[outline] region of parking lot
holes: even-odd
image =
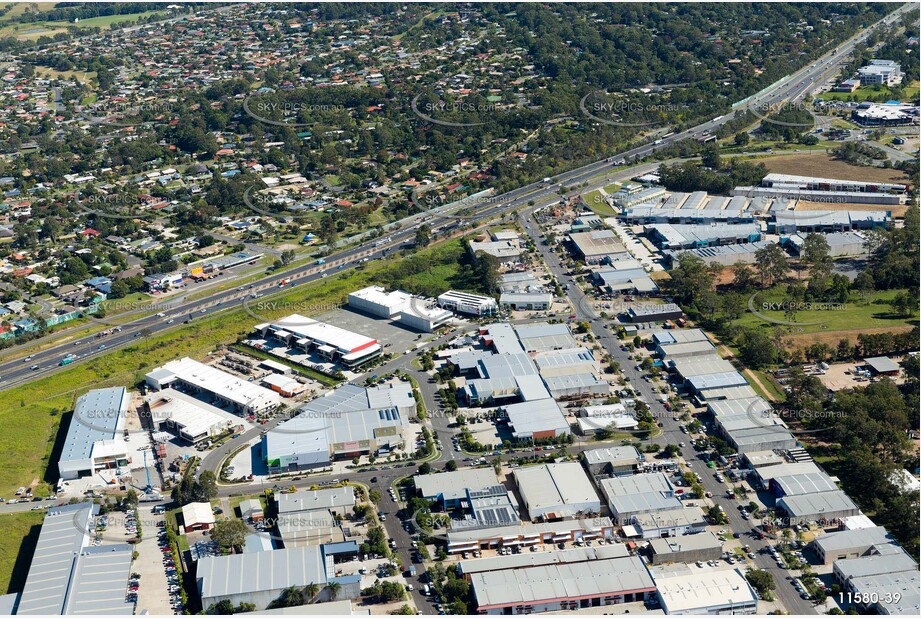
[[[169,578],[165,569],[170,565],[162,549],[165,545],[165,521],[163,515],[156,506],[140,505],[138,511],[142,524],[142,540],[134,547],[139,554],[133,565],[133,571],[140,576],[136,581],[137,606],[139,610],[146,610],[151,614],[157,615],[177,613],[176,608],[171,605],[170,585],[177,585],[179,580],[174,574]]]

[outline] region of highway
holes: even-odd
[[[0,363],[0,390],[5,390],[59,370],[59,364],[68,353],[75,356],[74,364],[90,361],[101,354],[134,343],[141,337],[153,336],[178,327],[187,320],[199,321],[208,315],[240,305],[251,294],[265,295],[276,291],[282,278],[290,280],[289,289],[356,266],[360,260],[379,260],[401,245],[413,239],[419,226],[427,222],[436,234],[456,222],[480,222],[526,207],[530,201],[543,202],[557,198],[561,187],[578,186],[605,172],[612,171],[611,161],[622,159],[635,162],[653,154],[657,149],[687,138],[695,138],[716,130],[732,117],[730,113],[660,140],[660,144],[648,143],[553,177],[550,182],[535,182],[489,200],[469,218],[451,218],[454,210],[441,208],[405,220],[400,228],[389,233],[383,244],[367,241],[329,256],[323,265],[309,264],[268,274],[256,284],[240,289],[220,290],[196,300],[187,300],[163,318],[151,315],[140,317],[121,326],[121,330],[101,339],[90,337],[64,342],[37,352],[29,359],[8,360]],[[838,46],[836,54],[830,52],[812,64],[779,81],[740,107],[764,109],[771,105],[796,100],[810,89],[805,85],[817,83],[841,64],[857,42],[867,36],[865,31]],[[907,11],[913,5],[903,5],[896,13]],[[892,24],[897,18],[889,15],[884,21]]]

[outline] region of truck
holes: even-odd
[[[322,265],[326,263],[326,260],[322,258],[321,258],[317,260],[316,264],[318,265]]]
[[[290,280],[286,278],[283,278],[279,283],[279,287],[282,287],[286,285],[290,282]]]
[[[69,364],[71,363],[76,359],[73,357],[67,357],[69,358],[65,358],[60,361],[59,366],[64,366]]]

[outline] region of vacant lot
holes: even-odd
[[[24,582],[31,556],[34,551],[38,529],[44,518],[45,511],[29,511],[16,513],[7,513],[0,515],[0,528],[4,532],[0,537],[0,594],[21,591]]]
[[[857,180],[898,183],[907,183],[909,179],[901,170],[856,166],[834,159],[830,154],[796,154],[762,158],[757,161],[764,163],[770,172],[796,175],[824,177],[846,180]]]

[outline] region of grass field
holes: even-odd
[[[4,530],[0,538],[0,591],[7,593],[21,591],[24,584],[28,561],[34,549],[37,534],[33,533],[33,528],[41,525],[44,517],[44,511],[29,511],[20,513],[7,513],[0,515],[0,529]],[[23,557],[22,553],[29,554]]]
[[[828,92],[820,94],[816,97],[824,100],[847,101],[854,101],[861,102],[865,101],[878,102],[883,102],[891,100],[910,101],[917,101],[919,96],[919,82],[914,80],[900,90],[900,94],[894,94],[892,88],[876,85],[859,88],[854,93],[838,92]]]
[[[66,32],[71,28],[81,29],[90,28],[96,28],[107,29],[112,25],[163,14],[159,11],[149,11],[140,13],[94,17],[82,20],[78,22],[52,21],[39,21],[27,23],[9,23],[10,15],[5,15],[6,19],[0,20],[0,37],[13,37],[19,40],[34,40],[43,36],[52,37],[56,34]],[[40,4],[48,4],[52,7],[56,4],[46,3]],[[15,7],[10,14],[16,12]]]
[[[795,322],[790,326],[781,326],[767,321],[748,311],[734,323],[740,326],[760,328],[790,328],[793,335],[813,333],[829,333],[837,331],[851,331],[859,329],[906,326],[917,319],[898,318],[892,315],[887,301],[892,300],[899,291],[893,290],[872,293],[865,301],[854,299],[844,303],[842,308],[819,307],[814,309],[798,311],[792,320],[788,318],[783,310],[774,310],[764,307],[763,303],[782,303],[787,300],[786,290],[779,286],[758,294],[753,301],[754,308],[762,315],[773,320]]]
[[[373,261],[361,270],[354,270],[293,289],[286,294],[274,298],[277,309],[259,309],[259,321],[239,307],[218,313],[136,343],[127,347],[21,386],[0,392],[0,496],[10,497],[17,487],[28,485],[40,487],[39,493],[47,493],[48,487],[41,488],[53,444],[62,415],[71,411],[77,397],[90,389],[117,386],[132,386],[142,381],[146,372],[168,361],[184,356],[201,359],[219,345],[232,343],[249,332],[257,322],[279,318],[291,313],[290,306],[307,302],[318,307],[344,303],[349,292],[379,282],[382,275],[401,260]],[[419,251],[416,255],[433,263],[432,270],[412,275],[399,283],[408,288],[415,284],[447,285],[437,276],[457,274],[457,261],[444,267],[436,263],[447,256],[459,257],[460,240],[454,240]]]
[[[601,190],[594,190],[582,195],[583,202],[596,214],[603,217],[611,216],[615,216],[616,212],[605,202]],[[620,185],[614,184],[604,188],[609,195],[620,189]]]

